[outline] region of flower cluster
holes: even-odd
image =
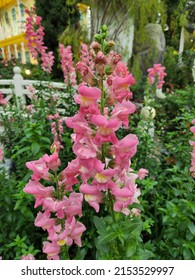
[[[87,47],[89,46],[83,43],[81,45],[81,52],[80,50],[81,54],[80,57],[81,61],[85,63],[89,68],[90,69],[93,71],[94,69],[94,63],[92,54],[93,54],[91,47],[90,49]]]
[[[56,115],[48,115],[47,118],[48,120],[52,120],[51,127],[51,131],[54,137],[54,139],[51,147],[51,151],[55,151],[59,152],[62,147],[63,150],[63,147],[61,143],[62,141],[62,135],[64,131],[63,124],[64,121],[63,118],[60,117],[59,113],[54,114]]]
[[[134,202],[138,202],[138,198],[140,191],[137,187],[136,180],[140,175],[140,180],[147,175],[147,171],[143,169],[136,175],[130,167],[131,163],[131,158],[136,154],[137,146],[139,142],[136,135],[130,134],[120,140],[117,138],[116,131],[122,126],[128,128],[129,122],[129,115],[135,113],[136,107],[130,100],[133,95],[129,88],[135,81],[133,77],[129,72],[125,64],[121,62],[121,58],[120,54],[113,52],[106,52],[104,48],[97,42],[93,42],[90,47],[93,49],[94,71],[83,61],[77,63],[76,68],[81,74],[86,85],[80,84],[78,87],[78,94],[74,96],[75,102],[80,105],[79,112],[75,115],[66,119],[67,126],[74,129],[72,136],[74,143],[73,150],[77,158],[70,162],[64,173],[72,173],[76,184],[81,179],[83,183],[80,186],[80,192],[84,194],[85,200],[99,213],[100,205],[105,203],[105,197],[108,196],[115,212],[122,212],[127,215],[133,212],[127,207]],[[138,214],[139,210],[134,211]]]
[[[42,206],[42,212],[39,212],[34,224],[47,231],[48,237],[43,246],[43,252],[47,254],[48,259],[59,259],[59,255],[64,245],[70,246],[74,243],[81,247],[81,236],[86,229],[79,219],[82,217],[82,205],[84,200],[98,213],[102,204],[107,209],[115,221],[115,212],[120,212],[128,216],[139,215],[140,210],[133,207],[133,203],[139,203],[140,190],[137,186],[136,179],[142,179],[148,175],[148,171],[142,168],[136,173],[131,167],[131,159],[136,153],[139,140],[135,134],[128,134],[122,139],[118,139],[117,130],[122,127],[129,128],[129,116],[135,112],[136,106],[130,100],[133,95],[129,88],[136,82],[124,63],[122,63],[120,54],[108,51],[114,44],[106,41],[103,36],[101,42],[93,42],[91,46],[91,52],[94,63],[94,69],[90,69],[86,62],[82,61],[77,63],[76,67],[86,84],[81,83],[78,87],[78,94],[74,95],[74,100],[79,106],[79,111],[74,116],[65,118],[66,125],[74,130],[71,136],[73,143],[73,151],[76,156],[64,169],[58,172],[60,166],[59,149],[51,149],[52,155],[45,155],[39,159],[25,164],[33,173],[30,180],[24,189],[25,192],[33,195],[35,199],[35,207]],[[59,115],[57,114],[48,118],[53,121],[52,128],[53,134],[58,136],[62,134]],[[44,187],[42,181],[47,181]]]
[[[55,152],[50,156],[46,154],[40,159],[26,163],[27,168],[34,172],[32,173],[31,179],[27,184],[24,189],[25,192],[34,196],[35,200],[35,207],[42,206],[42,213],[40,210],[35,220],[35,226],[40,227],[48,233],[47,241],[43,242],[43,252],[47,254],[47,259],[59,259],[59,254],[62,246],[66,244],[68,246],[72,245],[73,242],[79,246],[81,246],[81,235],[85,230],[85,226],[80,222],[76,220],[76,216],[82,217],[82,204],[83,198],[82,194],[72,191],[67,194],[68,188],[65,188],[64,179],[65,181],[65,176],[57,175],[57,169],[61,163],[57,152]],[[50,186],[45,186],[39,181],[45,180],[49,183],[55,183],[56,187]]]
[[[193,178],[195,178],[195,141],[190,141],[190,144],[193,148],[193,150],[191,154],[192,156],[191,163],[190,172]],[[190,129],[194,136],[194,140],[195,138],[195,119],[193,119],[192,122],[193,125]]]
[[[35,260],[34,256],[31,254],[27,254],[29,255],[22,255],[21,260]]]
[[[25,33],[26,33],[27,46],[33,58],[36,59],[40,58],[42,62],[42,68],[45,72],[50,73],[51,73],[52,68],[54,61],[53,51],[46,52],[48,47],[44,46],[44,40],[43,42],[44,36],[44,28],[41,24],[42,19],[40,16],[36,16],[35,11],[36,13],[36,9],[34,6],[31,10],[27,9],[24,11],[26,12],[28,16],[26,19],[26,29]]]
[[[164,78],[167,74],[164,72],[165,68],[164,66],[163,68],[161,64],[155,64],[154,63],[153,68],[150,68],[146,71],[148,71],[148,75],[149,83],[152,84],[157,84],[157,88],[160,89],[161,89],[164,83]]]
[[[63,44],[60,44],[59,47],[59,51],[61,58],[61,64],[64,77],[64,81],[66,85],[67,84],[71,86],[75,86],[76,84],[76,74],[73,62],[73,55],[71,51],[71,46],[67,46],[66,49]]]

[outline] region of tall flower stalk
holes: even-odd
[[[36,15],[36,7],[32,7],[34,8],[24,10],[28,16],[26,19],[26,28],[25,35],[26,33],[27,46],[33,58],[41,61],[41,65],[43,70],[48,73],[51,73],[54,60],[53,52],[51,51],[47,52],[47,48],[44,44],[44,28],[41,24],[42,19],[40,16]]]
[[[25,192],[35,196],[35,207],[42,206],[42,212],[39,212],[34,224],[41,227],[48,232],[48,241],[44,242],[43,250],[47,255],[48,259],[59,259],[60,255],[68,257],[68,249],[74,242],[77,246],[82,246],[81,238],[82,234],[87,228],[82,222],[82,207],[84,199],[98,214],[102,207],[112,218],[112,223],[116,223],[116,214],[120,213],[127,218],[126,223],[130,224],[133,216],[139,216],[140,210],[133,206],[139,203],[140,190],[137,186],[136,180],[144,178],[148,173],[146,169],[141,169],[136,173],[131,167],[131,159],[136,153],[139,140],[135,134],[128,134],[122,139],[118,139],[117,132],[121,127],[129,128],[129,116],[136,111],[136,106],[129,100],[134,96],[129,88],[136,82],[123,62],[121,62],[121,55],[111,50],[114,45],[113,41],[106,41],[107,33],[107,27],[103,26],[91,46],[91,53],[94,64],[93,70],[83,61],[77,63],[76,69],[81,75],[83,80],[78,87],[78,93],[74,97],[75,102],[80,105],[78,113],[71,117],[66,118],[65,122],[68,127],[74,129],[71,136],[73,143],[73,151],[76,157],[63,170],[59,171],[60,167],[59,150],[51,149],[52,155],[44,155],[41,159],[27,163],[27,167],[33,171],[31,179],[24,189]],[[57,122],[59,116],[49,118]],[[52,125],[53,131],[56,134],[56,125]],[[48,181],[44,186],[43,181]]]
[[[193,125],[190,129],[193,134],[194,138],[194,141],[190,141],[190,145],[193,147],[191,155],[192,156],[191,159],[191,163],[190,172],[193,178],[195,178],[195,119],[193,119],[192,122]]]

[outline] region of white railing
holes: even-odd
[[[30,85],[34,86],[38,86],[42,85],[43,86],[48,87],[48,85],[52,86],[52,88],[57,89],[65,89],[66,87],[67,86],[63,83],[53,82],[42,81],[34,80],[25,80],[21,74],[21,70],[20,68],[16,66],[13,70],[14,74],[13,79],[6,80],[2,79],[0,79],[0,90],[6,97],[8,101],[15,95],[16,97],[20,97],[22,102],[25,104],[26,102],[26,96],[30,97],[30,91],[25,87]],[[4,89],[3,86],[6,86]]]

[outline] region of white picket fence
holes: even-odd
[[[14,96],[19,97],[22,103],[22,104],[26,104],[27,98],[25,97],[27,97],[31,98],[32,94],[27,88],[29,87],[26,87],[32,85],[35,89],[40,86],[44,89],[43,94],[47,95],[48,92],[53,93],[58,96],[58,95],[63,94],[63,96],[67,96],[69,98],[70,94],[65,91],[66,87],[68,86],[64,83],[54,82],[45,81],[33,80],[25,80],[21,74],[21,69],[17,66],[13,68],[13,70],[14,74],[13,79],[0,79],[0,92],[2,92],[5,96],[9,103],[13,97]],[[65,110],[65,108],[60,108],[59,106],[58,111],[58,112],[64,114]],[[3,126],[1,124],[1,119],[0,121],[0,133],[4,130]],[[74,87],[75,91],[78,88]],[[2,110],[2,107],[0,107],[0,110]]]
[[[10,100],[13,96],[14,94],[16,97],[20,97],[23,103],[25,104],[26,102],[26,96],[30,97],[30,91],[25,87],[30,85],[34,86],[38,86],[41,85],[47,87],[48,87],[48,85],[52,86],[52,88],[57,89],[65,89],[66,87],[66,85],[64,83],[52,82],[33,80],[25,80],[21,74],[21,69],[17,66],[13,68],[13,70],[14,74],[13,79],[6,80],[4,79],[0,79],[0,91],[4,94],[6,95],[7,100]],[[3,86],[7,86],[5,88],[1,87]]]

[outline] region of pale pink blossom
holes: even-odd
[[[134,113],[136,110],[136,106],[132,102],[123,100],[121,103],[117,103],[114,108],[111,114],[112,114],[112,119],[113,119],[117,118],[127,129],[129,125],[129,115]]]
[[[93,55],[92,47],[91,45],[89,49],[88,47],[89,46],[83,43],[81,45],[81,55],[80,57],[82,62],[84,62],[89,68],[92,72],[93,74],[94,70],[94,66]],[[96,46],[97,48],[97,43]]]
[[[59,260],[60,246],[56,243],[58,242],[51,242],[53,243],[46,241],[44,242],[43,243],[43,252],[47,254],[47,258],[50,260]]]
[[[153,68],[150,68],[146,71],[148,71],[148,79],[150,84],[152,84],[156,83],[156,85],[158,89],[162,88],[162,87],[164,83],[164,78],[167,74],[165,72],[165,67],[161,67],[163,66],[160,64],[155,64],[154,63]]]
[[[59,51],[61,58],[61,65],[64,77],[64,82],[68,85],[75,86],[76,84],[76,74],[74,65],[73,60],[73,55],[71,50],[71,46],[67,46],[66,49],[63,44],[60,44],[59,47]]]
[[[35,257],[31,254],[27,254],[29,255],[22,255],[21,260],[35,260]]]
[[[102,51],[99,51],[96,56],[95,59],[95,66],[100,76],[103,76],[104,74],[105,67],[107,62],[107,58],[106,57]]]
[[[99,146],[104,143],[107,142],[115,143],[119,140],[118,139],[116,136],[115,131],[119,129],[120,125],[120,121],[119,123],[118,119],[107,119],[106,117],[99,114],[100,115],[92,115],[90,119],[91,123],[92,123],[98,127],[96,134],[93,140],[94,143]]]
[[[123,78],[119,77],[114,77],[112,83],[114,96],[117,101],[122,102],[123,99],[131,99],[133,96],[132,92],[129,89],[129,87],[133,85],[135,83],[135,79],[133,78],[132,74],[129,74],[129,75]]]
[[[45,162],[47,167],[51,170],[54,171],[61,165],[61,160],[60,162],[59,156],[57,152],[54,152],[53,154],[49,156],[50,155],[45,154],[42,158],[43,162]]]
[[[143,168],[141,168],[140,170],[139,168],[138,175],[140,180],[144,179],[147,175],[148,177],[148,170],[147,170]]]
[[[31,161],[26,163],[26,167],[31,170],[33,171],[32,177],[31,175],[32,180],[38,181],[42,178],[46,180],[49,180],[50,178],[49,168],[45,161],[44,162],[43,158],[38,159],[40,160]]]
[[[83,79],[89,86],[93,86],[94,85],[94,81],[95,77],[93,73],[90,69],[84,62],[81,61],[77,63],[76,66],[76,70],[82,75]]]
[[[42,65],[42,69],[48,73],[51,73],[52,68],[54,61],[53,51],[46,52],[48,47],[44,46],[44,37],[45,33],[44,32],[44,28],[41,24],[42,18],[35,13],[36,9],[32,8],[31,10],[27,9],[25,9],[25,11],[28,15],[26,19],[26,28],[25,32],[26,36],[27,44],[26,44],[31,54],[34,59],[38,59],[40,55],[40,59],[42,62],[41,67]]]
[[[36,181],[32,181],[31,179],[26,185],[24,189],[24,193],[25,192],[29,194],[32,194],[35,198],[35,208],[43,204],[45,198],[47,197],[51,197],[55,191],[54,187],[52,186],[45,187],[40,183]]]
[[[99,110],[97,106],[97,101],[100,99],[101,95],[101,90],[95,87],[89,87],[81,85],[80,85],[78,89],[78,95],[76,95],[75,94],[74,99],[77,104],[80,104],[80,112],[83,113],[98,114],[99,112]]]
[[[46,212],[41,213],[43,212],[38,212],[37,216],[34,223],[36,225],[34,226],[40,227],[44,230],[48,230],[47,229],[55,226],[56,225],[56,221],[55,218],[50,218],[51,214],[50,211],[44,211]]]
[[[84,198],[88,203],[90,206],[94,208],[96,212],[99,212],[100,207],[99,204],[100,203],[102,202],[102,195],[101,191],[99,191],[97,187],[92,185],[86,184],[82,184],[80,187],[80,191],[84,194]]]

